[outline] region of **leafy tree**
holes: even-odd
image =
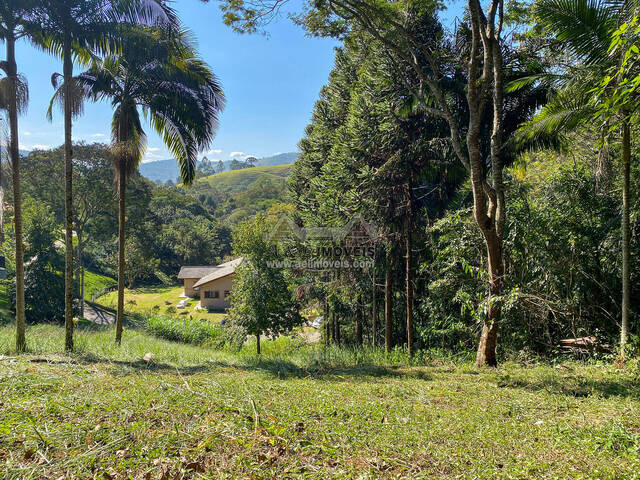
[[[72,120],[82,112],[83,94],[81,87],[73,77],[73,56],[82,63],[88,64],[93,53],[104,55],[114,50],[118,22],[145,20],[153,13],[162,12],[155,18],[148,18],[154,21],[169,22],[173,20],[172,11],[165,6],[162,0],[130,0],[122,2],[116,2],[109,0],[44,0],[36,11],[38,28],[33,36],[47,51],[59,55],[63,62],[63,74],[56,73],[52,77],[52,84],[56,91],[48,111],[48,118],[52,120],[52,108],[54,101],[61,105],[64,115],[65,159],[65,327],[65,349],[69,351],[73,350],[73,207],[72,180],[73,176],[72,145]],[[63,78],[63,83],[58,90],[58,78]]]
[[[162,137],[179,164],[183,183],[189,185],[195,179],[197,155],[212,141],[216,129],[218,114],[223,108],[224,98],[217,80],[206,64],[199,59],[185,34],[166,29],[154,28],[130,28],[123,32],[122,54],[108,56],[95,62],[93,66],[78,78],[90,97],[96,100],[109,99],[115,108],[112,124],[112,144],[119,199],[119,251],[118,274],[118,302],[116,328],[116,343],[121,342],[124,301],[125,259],[125,187],[127,178],[137,170],[145,147],[146,137],[141,124],[139,106],[144,109],[153,127]]]
[[[136,241],[135,237],[128,239],[126,249],[126,273],[128,288],[133,289],[136,281],[137,280],[152,277],[159,265],[159,260],[149,255],[145,248]]]
[[[269,263],[277,259],[273,246],[265,237],[268,231],[264,215],[259,215],[255,219],[238,224],[233,233],[234,254],[244,257],[245,261],[236,269],[236,276],[231,297],[231,306],[229,316],[233,323],[244,328],[247,333],[256,337],[257,354],[261,354],[260,337],[264,335],[273,337],[290,332],[292,328],[302,324],[304,320],[298,311],[297,304],[288,288],[282,269]]]
[[[28,103],[28,90],[26,81],[18,74],[15,47],[16,41],[22,38],[29,38],[34,17],[34,10],[38,3],[36,0],[2,0],[0,4],[0,38],[5,42],[6,52],[6,58],[0,67],[7,77],[2,80],[3,86],[0,101],[1,106],[8,111],[10,131],[9,155],[12,169],[12,180],[14,209],[15,255],[16,281],[16,349],[18,353],[23,352],[26,347],[25,331],[24,260],[22,214],[22,202],[20,184],[20,165],[18,117],[21,112],[25,110]]]
[[[561,136],[583,125],[595,126],[595,121],[600,115],[600,125],[602,149],[599,161],[607,164],[609,155],[605,145],[606,139],[617,127],[621,133],[623,178],[622,185],[622,301],[620,343],[622,356],[628,335],[630,307],[629,226],[629,184],[631,148],[631,131],[630,120],[632,108],[631,104],[616,102],[615,85],[622,80],[614,74],[621,64],[627,64],[624,49],[613,48],[610,55],[609,48],[615,28],[629,18],[634,10],[628,3],[607,1],[599,2],[584,0],[542,0],[536,4],[536,16],[548,34],[556,38],[552,41],[562,50],[563,55],[570,55],[571,60],[565,68],[552,65],[550,74],[534,76],[524,81],[544,80],[551,81],[555,88],[550,100],[531,121],[523,125],[519,134],[521,138],[537,140],[542,136],[557,131]],[[603,85],[599,90],[593,87],[594,83]],[[519,87],[517,82],[512,88]]]
[[[26,263],[25,282],[26,319],[30,322],[63,321],[65,312],[64,297],[64,286],[61,275],[64,263],[62,257],[56,248],[57,225],[52,211],[48,206],[27,196],[24,202],[25,255],[28,259]]]
[[[249,163],[237,160],[238,159],[233,159],[230,163],[229,168],[231,170],[237,170],[247,168],[251,166]]]
[[[438,4],[429,0],[417,0],[409,2],[380,2],[373,0],[323,0],[306,3],[303,13],[296,18],[313,34],[343,38],[350,33],[364,31],[381,44],[387,56],[399,67],[399,79],[404,68],[409,68],[417,78],[420,87],[414,92],[421,108],[441,118],[446,122],[454,155],[470,174],[476,224],[483,236],[487,258],[489,300],[477,352],[476,365],[497,365],[496,350],[501,298],[504,282],[503,246],[506,220],[504,169],[511,159],[508,139],[518,123],[509,125],[517,116],[507,117],[505,107],[505,76],[507,61],[504,56],[506,44],[502,28],[508,20],[503,0],[492,0],[484,10],[478,0],[467,1],[465,20],[456,31],[456,41],[450,55],[446,55],[446,45],[438,28],[417,36],[411,26],[423,16],[436,17]],[[256,32],[270,17],[282,0],[266,3],[224,2],[225,21],[240,31]],[[447,88],[453,84],[464,85],[466,94],[463,98],[448,95]],[[520,115],[530,115],[535,105],[520,109]],[[456,113],[461,105],[466,113],[463,117]]]

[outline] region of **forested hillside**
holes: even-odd
[[[237,220],[274,207],[284,201],[290,165],[248,168],[224,172],[200,179],[192,187],[159,185],[141,176],[133,175],[127,187],[128,203],[127,207],[128,231],[126,258],[128,266],[127,285],[175,283],[178,270],[185,264],[217,264],[231,254],[231,229]],[[25,235],[27,247],[26,288],[27,318],[34,320],[40,318],[61,319],[63,314],[62,289],[63,255],[61,226],[64,218],[63,151],[61,147],[53,150],[32,151],[23,158],[23,181]],[[113,184],[113,173],[108,146],[102,144],[74,145],[75,193],[75,242],[78,266],[115,278],[117,267],[117,198]],[[6,257],[9,277],[15,273],[11,252],[13,245],[12,236],[6,235],[2,247]],[[11,211],[5,213],[5,221],[11,218]],[[11,195],[11,184],[7,184],[7,194]],[[76,288],[81,284],[79,270]],[[92,292],[84,292],[88,298]]]
[[[378,42],[370,24],[363,21],[363,31],[353,31],[336,54],[335,66],[315,108],[290,179],[295,221],[306,228],[342,225],[358,215],[375,225],[380,236],[372,241],[374,268],[293,272],[300,296],[308,304],[322,305],[330,320],[326,333],[331,342],[382,345],[389,351],[398,346],[414,350],[436,348],[468,350],[479,344],[478,364],[495,364],[498,323],[490,318],[500,316],[500,349],[524,355],[557,353],[564,338],[589,337],[609,346],[620,342],[624,272],[629,271],[631,298],[640,299],[640,239],[637,195],[631,203],[629,270],[622,267],[624,255],[622,202],[623,170],[613,167],[624,146],[611,128],[604,144],[601,124],[585,120],[580,124],[563,96],[567,78],[558,85],[547,83],[544,68],[560,54],[552,40],[548,51],[537,49],[539,37],[519,37],[520,42],[504,43],[504,80],[512,85],[505,91],[500,130],[504,145],[496,147],[496,123],[485,116],[474,119],[457,55],[467,55],[461,44],[442,43],[437,67],[450,74],[452,82],[437,86],[426,82],[435,61],[416,52],[411,64],[396,64],[388,55],[386,40]],[[434,15],[410,13],[409,31],[384,30],[391,37],[409,35],[437,42],[442,28]],[[473,125],[477,151],[463,151],[452,134],[460,123]],[[306,24],[311,31],[325,35],[328,27],[310,14]],[[631,165],[631,193],[640,187],[636,160]],[[431,92],[425,100],[416,95],[427,83]],[[448,97],[448,103],[434,105],[438,92]],[[637,333],[637,301],[630,310]],[[470,162],[472,153],[479,161],[476,171]],[[630,157],[636,158],[639,148],[633,143]],[[539,104],[555,99],[540,112]]]

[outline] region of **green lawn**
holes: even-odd
[[[63,329],[55,326],[36,326],[27,331],[32,354],[17,357],[9,351],[14,339],[11,327],[0,330],[0,367],[0,479],[72,478],[133,479],[209,478],[214,479],[381,479],[413,478],[428,479],[623,479],[640,477],[640,387],[637,370],[617,370],[611,366],[565,363],[554,366],[507,363],[495,370],[475,370],[470,364],[435,358],[424,360],[425,365],[408,367],[402,355],[330,349],[284,338],[265,343],[263,358],[257,359],[250,344],[236,354],[163,341],[134,330],[125,330],[122,348],[114,347],[112,330],[82,330],[77,333],[78,354],[62,356]],[[154,354],[150,361],[142,359],[148,352]]]
[[[190,299],[186,308],[182,309],[178,309],[172,313],[166,312],[169,307],[176,307],[177,303],[183,299],[180,296],[184,290],[183,286],[169,287],[147,287],[130,290],[125,288],[125,310],[128,311],[145,314],[151,312],[156,306],[159,308],[158,313],[177,317],[188,316],[200,319],[205,319],[218,322],[224,318],[224,313],[218,312],[214,312],[210,313],[205,310],[195,310],[196,305],[200,302],[196,299]],[[102,304],[114,308],[117,306],[117,292],[110,292],[96,300]],[[170,301],[170,305],[165,304]]]

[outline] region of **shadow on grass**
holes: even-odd
[[[530,378],[501,378],[498,383],[499,387],[521,388],[533,391],[546,391],[550,393],[579,398],[589,397],[595,395],[606,398],[613,397],[626,397],[640,400],[640,380],[636,377],[632,378],[621,373],[619,378],[588,378],[577,376]]]
[[[140,294],[162,294],[167,293],[171,290],[180,287],[180,285],[170,285],[164,286],[153,286],[141,287],[130,290],[126,293],[135,295]]]
[[[261,359],[244,363],[232,363],[217,360],[198,365],[178,366],[153,360],[147,361],[143,359],[126,361],[109,359],[92,353],[88,353],[75,356],[75,362],[83,364],[102,364],[120,367],[124,370],[118,373],[128,374],[128,371],[168,374],[179,374],[184,376],[226,370],[242,372],[258,372],[265,373],[279,379],[306,379],[328,381],[369,381],[376,378],[414,378],[427,381],[431,380],[431,376],[423,370],[414,370],[404,371],[400,369],[371,364],[345,365],[329,365],[319,361],[308,367],[301,367],[287,360],[279,359]]]

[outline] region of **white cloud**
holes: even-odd
[[[32,134],[30,131],[26,131],[22,132],[24,135],[28,136]]]
[[[240,151],[233,151],[235,152],[231,152],[229,155],[231,158],[236,157],[243,156],[244,154],[244,152]]]
[[[218,154],[222,153],[222,149],[212,149],[207,152],[207,155]]]
[[[156,152],[160,150],[160,148],[158,147],[149,147],[146,149],[150,152]]]
[[[33,145],[24,147],[26,148],[24,149],[31,150],[48,150],[52,148],[50,145],[39,144],[35,144]]]
[[[91,137],[98,138],[106,137],[106,135],[102,133],[95,133],[91,135]]]

